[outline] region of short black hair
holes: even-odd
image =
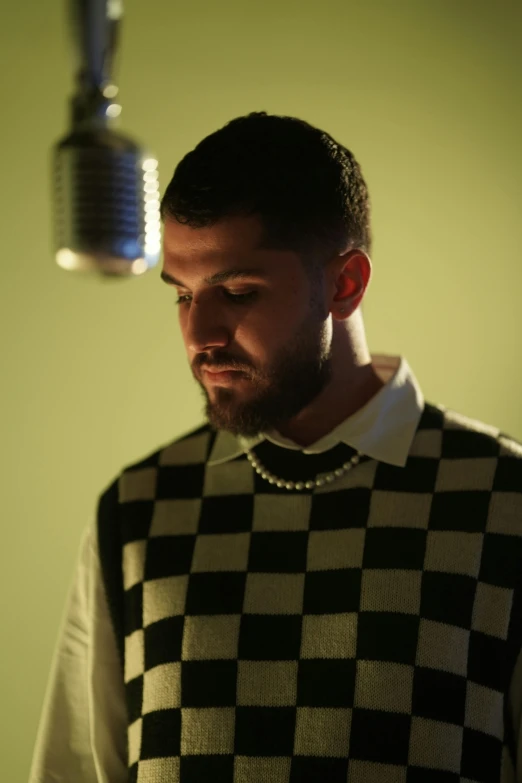
[[[271,115],[261,111],[236,118],[206,137],[179,162],[161,200],[161,216],[163,220],[169,217],[195,228],[210,226],[225,217],[259,215],[263,229],[261,248],[295,251],[307,266],[320,267],[325,260],[352,248],[359,248],[371,254],[370,206],[368,190],[359,165],[352,153],[326,133],[301,119],[289,116]]]

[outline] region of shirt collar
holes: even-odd
[[[419,385],[406,359],[400,355],[371,354],[372,366],[385,385],[365,405],[327,434],[314,443],[304,448],[284,437],[274,429],[250,438],[235,436],[225,430],[219,430],[207,463],[210,467],[233,459],[267,439],[278,446],[301,451],[306,454],[319,453],[330,449],[340,442],[345,443],[361,453],[379,461],[402,467],[406,464],[410,447],[424,408],[424,398]]]

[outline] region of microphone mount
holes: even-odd
[[[111,119],[120,113],[107,111],[118,91],[112,80],[116,48],[119,40],[119,32],[123,11],[122,0],[69,0],[70,22],[72,37],[77,57],[76,91],[71,100],[71,117],[73,128],[87,124],[108,125]]]

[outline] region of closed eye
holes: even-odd
[[[223,293],[230,301],[232,301],[237,304],[245,303],[252,300],[256,297],[258,292],[256,291],[246,292],[248,293],[235,294],[225,289],[224,288]],[[178,305],[188,303],[192,297],[189,295],[180,295],[178,299],[174,303]]]

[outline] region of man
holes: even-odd
[[[84,536],[77,573],[55,658],[33,762],[31,783],[66,781],[154,783],[296,783],[304,780],[331,783],[444,783],[452,781],[521,782],[522,642],[522,446],[495,428],[426,401],[405,358],[369,354],[361,309],[372,271],[368,190],[354,156],[327,134],[300,120],[260,112],[236,119],[203,141],[180,162],[163,198],[164,260],[161,278],[176,291],[180,326],[190,366],[205,399],[206,423],[122,471],[101,496],[96,519]]]

